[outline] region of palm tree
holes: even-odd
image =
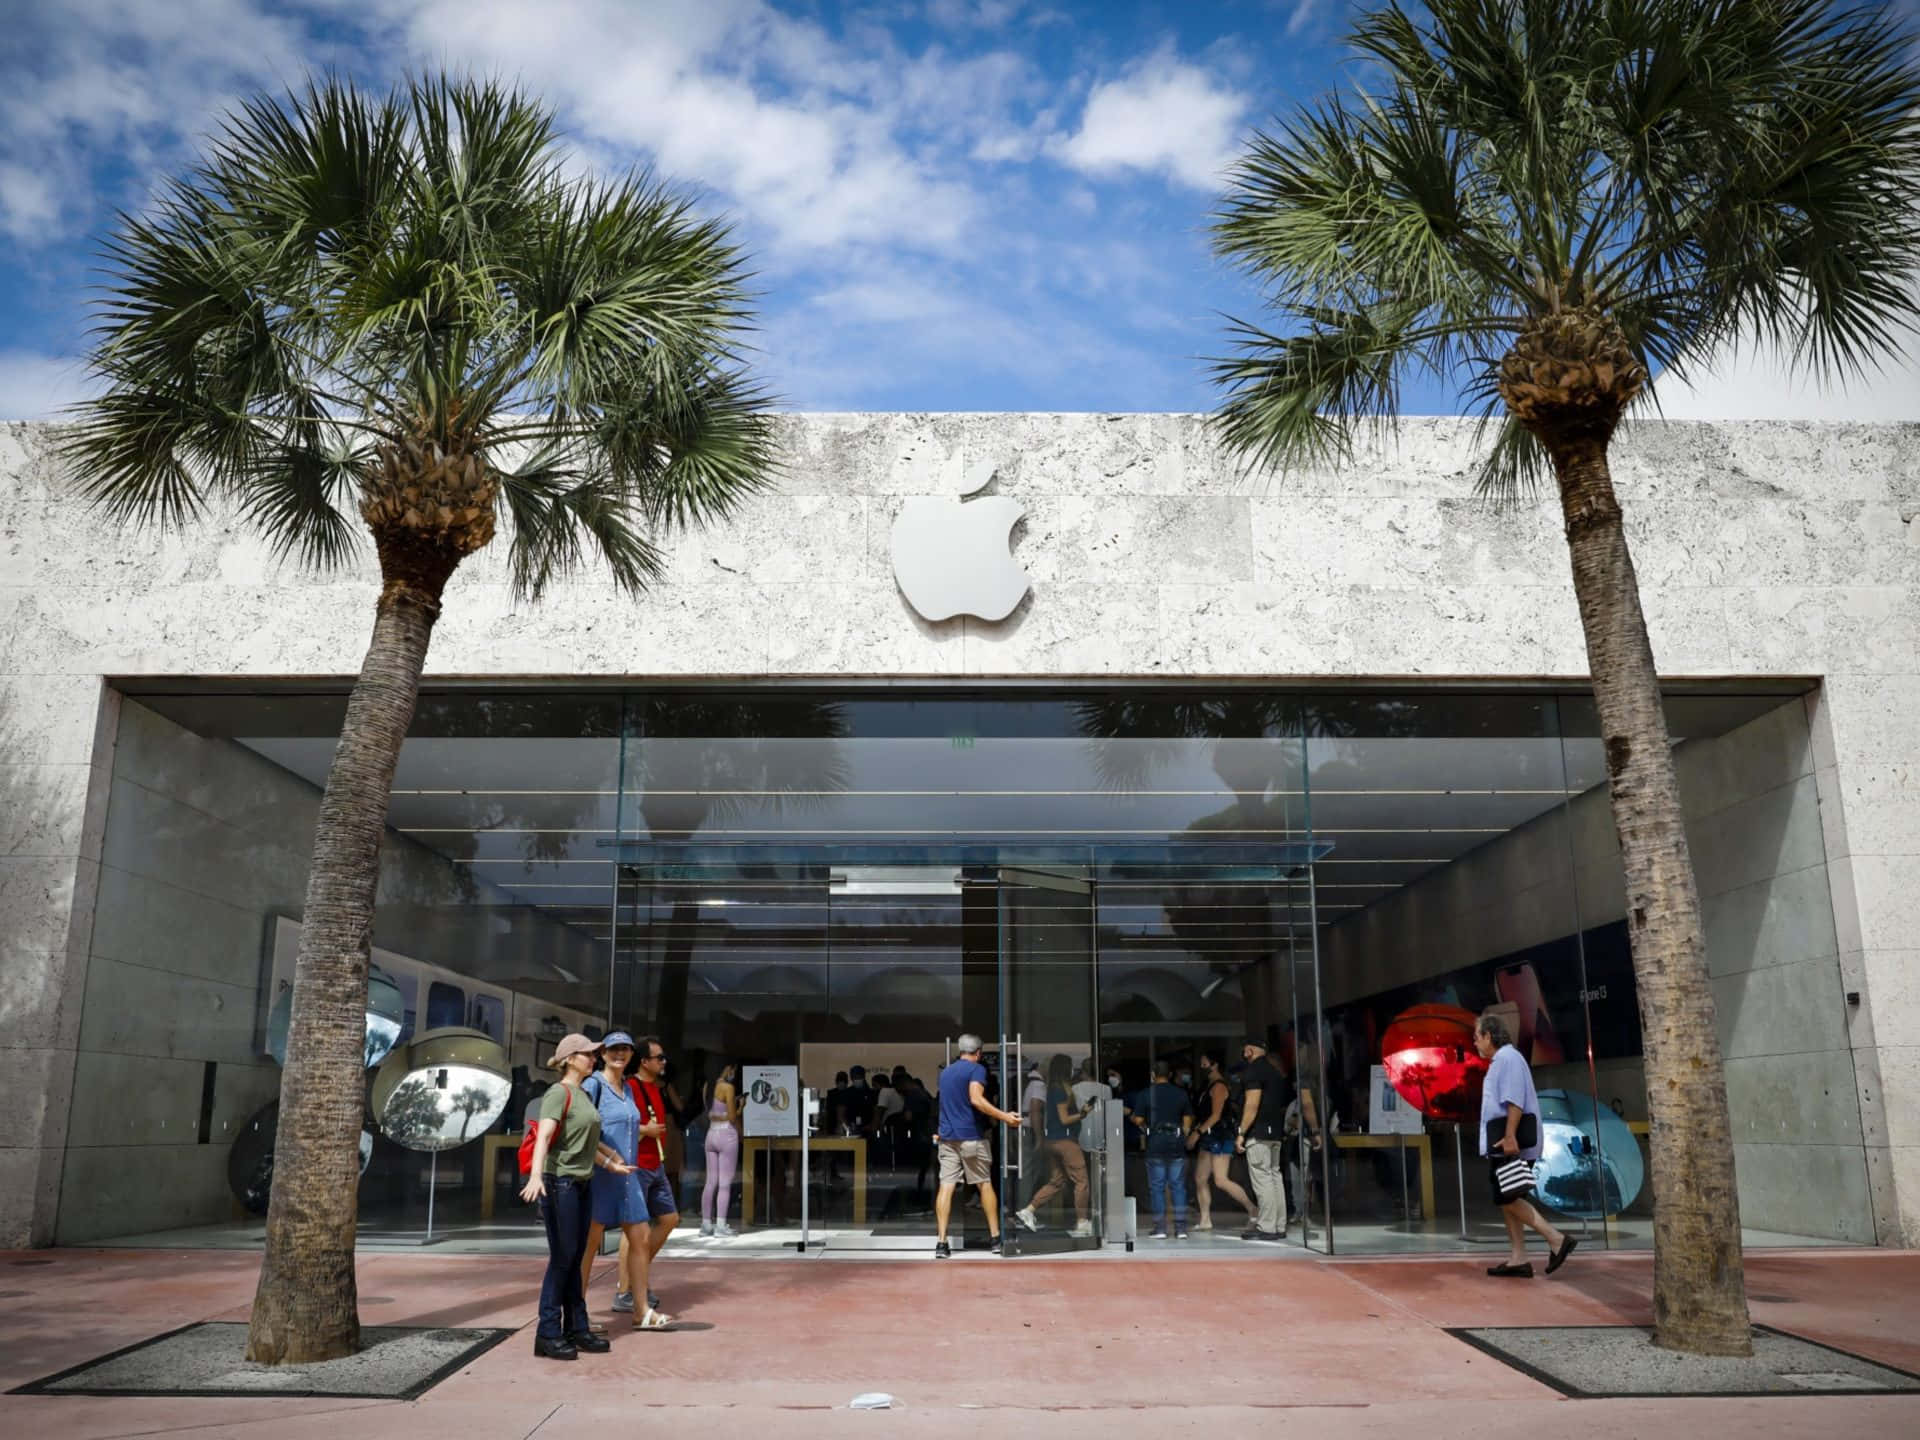
[[[1216,249],[1261,282],[1274,322],[1235,325],[1237,354],[1216,364],[1227,445],[1262,468],[1345,458],[1357,424],[1391,421],[1409,369],[1462,379],[1483,420],[1482,493],[1509,499],[1549,472],[1558,488],[1608,766],[1639,988],[1656,1190],[1656,1341],[1691,1352],[1746,1353],[1750,1343],[1724,1079],[1705,967],[1699,905],[1671,763],[1658,682],[1607,457],[1612,431],[1658,375],[1678,375],[1725,345],[1764,338],[1819,373],[1849,375],[1889,357],[1917,312],[1908,281],[1920,260],[1920,82],[1911,41],[1879,9],[1843,10],[1824,0],[1430,0],[1414,15],[1394,2],[1354,23],[1365,93],[1328,98],[1255,136],[1234,169],[1214,233]]]
[[[183,527],[217,504],[233,508],[291,560],[338,568],[358,549],[354,510],[370,530],[382,577],[370,645],[351,696],[318,816],[282,1086],[277,1171],[247,1353],[254,1362],[303,1363],[345,1355],[358,1345],[353,1259],[369,933],[390,785],[445,586],[462,561],[508,530],[511,584],[529,598],[594,555],[635,595],[659,572],[661,532],[722,515],[772,473],[767,398],[742,374],[735,347],[748,322],[741,257],[725,229],[643,173],[600,183],[570,171],[546,107],[498,84],[423,76],[382,97],[330,80],[283,99],[255,98],[229,116],[196,169],[167,186],[146,214],[123,216],[106,251],[110,272],[91,364],[105,384],[65,443],[88,499],[113,521]]]

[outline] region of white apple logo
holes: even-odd
[[[908,498],[891,531],[892,564],[896,581],[911,606],[927,621],[943,621],[964,613],[992,623],[1010,615],[1030,588],[1030,579],[1010,551],[1011,530],[1025,512],[1018,502],[1008,497],[992,496],[970,501],[930,497]],[[996,467],[990,460],[962,466],[957,455],[941,467],[945,477],[956,484],[959,496],[972,495],[992,480]]]

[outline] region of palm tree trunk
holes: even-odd
[[[1612,808],[1624,869],[1630,941],[1639,995],[1655,1206],[1655,1343],[1674,1350],[1729,1356],[1752,1353],[1724,1070],[1706,961],[1701,915],[1655,665],[1603,438],[1587,436],[1550,448],[1559,488],[1609,778]]]
[[[360,1345],[355,1270],[359,1134],[365,1102],[364,1047],[371,933],[379,875],[379,857],[397,759],[413,713],[438,603],[411,585],[389,583],[380,598],[371,642],[351,697],[319,812],[296,969],[265,1250],[249,1331],[246,1359],[265,1364],[310,1363],[352,1354]]]

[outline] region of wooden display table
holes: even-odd
[[[1425,1133],[1412,1134],[1341,1133],[1333,1137],[1337,1147],[1344,1150],[1395,1150],[1403,1147],[1418,1151],[1420,1158],[1420,1192],[1424,1217],[1435,1218],[1434,1172],[1430,1139]]]
[[[809,1154],[824,1152],[852,1153],[853,1159],[853,1222],[857,1225],[865,1224],[867,1217],[867,1138],[858,1136],[813,1136],[806,1141]],[[743,1141],[741,1214],[743,1227],[754,1223],[755,1214],[753,1206],[756,1184],[756,1157],[759,1152],[798,1152],[801,1148],[800,1137],[749,1137]]]

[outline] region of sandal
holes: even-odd
[[[1490,1277],[1511,1278],[1533,1278],[1534,1272],[1531,1262],[1503,1262],[1487,1268],[1487,1273]]]
[[[672,1328],[674,1322],[673,1318],[664,1312],[649,1306],[644,1314],[634,1321],[634,1330],[664,1330]]]

